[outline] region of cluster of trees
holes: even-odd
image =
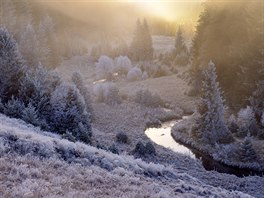
[[[96,64],[96,75],[97,79],[105,79],[110,81],[114,79],[117,76],[126,76],[126,79],[129,81],[145,80],[149,77],[147,71],[142,72],[141,68],[137,67],[138,66],[133,66],[131,60],[126,56],[122,56],[116,57],[113,61],[113,59],[107,56],[104,55],[99,58],[97,63]]]
[[[136,30],[130,48],[130,56],[132,60],[137,61],[148,61],[153,59],[153,52],[152,39],[147,21],[144,19],[142,23],[140,20],[137,20]]]
[[[98,59],[101,55],[105,55],[113,58],[119,56],[127,56],[132,60],[137,62],[142,61],[151,61],[153,58],[154,52],[152,44],[152,39],[148,24],[145,18],[142,23],[138,18],[136,25],[136,29],[131,43],[129,47],[125,41],[121,41],[118,45],[112,46],[112,44],[108,42],[106,42],[97,46],[94,46],[91,50],[90,55],[95,58]]]
[[[220,84],[222,88],[229,107],[233,110],[237,111],[241,108],[249,104],[249,98],[261,79],[264,79],[264,60],[263,52],[264,46],[263,33],[263,18],[261,17],[263,12],[263,5],[261,1],[249,1],[243,0],[238,2],[226,1],[219,2],[211,1],[205,2],[204,10],[200,17],[193,43],[192,54],[193,58],[192,73],[192,82],[196,90],[200,90],[202,71],[205,66],[211,58],[215,62]]]
[[[68,83],[62,82],[61,78],[55,73],[48,70],[40,64],[31,66],[29,67],[19,51],[19,47],[12,35],[4,28],[0,28],[0,108],[0,112],[12,117],[22,119],[27,122],[40,127],[45,130],[49,130],[61,134],[69,134],[73,139],[82,141],[88,143],[90,142],[92,133],[91,128],[91,116],[92,110],[90,98],[81,78],[80,74],[74,74],[72,78],[72,83]]]
[[[216,68],[213,62],[210,61],[207,68],[203,72],[202,99],[198,109],[200,116],[197,121],[197,127],[192,132],[192,136],[194,139],[213,146],[220,144],[225,144],[234,141],[234,135],[238,138],[244,138],[244,141],[240,144],[240,148],[238,150],[238,158],[243,162],[250,162],[256,160],[257,156],[252,143],[252,138],[259,139],[264,139],[264,127],[263,123],[264,111],[264,103],[263,98],[264,88],[263,83],[258,84],[257,89],[252,95],[251,100],[251,105],[241,109],[236,116],[232,114],[227,122],[225,118],[227,108],[224,105],[224,101],[220,87],[217,81]]]
[[[97,102],[103,102],[109,105],[114,105],[119,104],[122,102],[121,98],[119,94],[119,89],[114,85],[116,84],[112,83],[106,82],[108,83],[97,84],[95,85],[94,90],[94,94]]]
[[[0,26],[6,28],[14,37],[18,44],[21,53],[28,66],[34,66],[40,62],[47,67],[53,68],[57,66],[63,58],[68,58],[74,55],[86,53],[87,49],[83,40],[75,35],[70,29],[63,29],[59,28],[58,17],[54,19],[54,15],[57,16],[52,11],[39,5],[35,2],[31,0],[5,0],[1,1],[0,18]]]
[[[55,48],[57,39],[55,33],[55,25],[52,19],[49,15],[43,14],[38,21],[34,15],[33,9],[29,1],[25,0],[19,1],[3,1],[1,4],[1,11],[0,15],[1,17],[0,26],[4,27],[13,34],[15,38],[18,43],[20,51],[22,54],[24,59],[27,63],[27,65],[33,66],[38,64],[40,62],[45,65],[56,65],[60,60],[57,48]]]

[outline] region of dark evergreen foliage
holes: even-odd
[[[198,91],[200,87],[196,86],[201,84],[201,71],[209,60],[214,60],[219,78],[219,82],[224,92],[227,103],[230,108],[237,111],[248,103],[248,99],[254,90],[255,90],[256,82],[264,78],[264,74],[263,70],[264,64],[263,51],[264,47],[263,32],[263,19],[261,18],[263,11],[263,6],[261,1],[248,1],[242,0],[238,6],[237,2],[231,1],[221,1],[223,2],[207,1],[204,4],[204,10],[200,17],[195,36],[193,40],[193,45],[192,52],[193,60],[192,73],[193,75],[192,82]]]
[[[257,158],[257,155],[253,147],[250,137],[247,136],[241,144],[240,147],[239,153],[239,157],[242,162],[255,162]]]
[[[123,132],[121,132],[117,134],[116,137],[117,142],[127,144],[128,142],[128,136]]]

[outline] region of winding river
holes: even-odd
[[[195,158],[200,159],[205,169],[209,171],[214,170],[221,173],[233,174],[239,177],[241,177],[251,175],[256,175],[263,176],[264,172],[253,171],[253,170],[235,167],[229,166],[226,165],[216,161],[210,156],[203,153],[193,148],[191,148],[187,145],[184,145],[175,141],[171,134],[171,129],[175,124],[179,123],[184,119],[188,118],[188,116],[183,116],[183,118],[179,120],[174,120],[166,122],[165,122],[160,126],[162,127],[152,127],[145,129],[145,133],[149,139],[150,138],[153,142],[166,148],[170,149],[175,152],[190,156],[191,158]]]

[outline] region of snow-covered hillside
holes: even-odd
[[[26,197],[52,196],[61,197],[71,197],[75,196],[82,197],[152,197],[251,197],[241,192],[229,191],[224,189],[213,187],[185,173],[179,173],[171,167],[159,164],[147,163],[139,159],[135,159],[130,156],[113,154],[78,142],[74,143],[60,138],[60,136],[45,132],[38,129],[19,120],[9,118],[0,114],[0,152],[1,156],[0,171],[0,191],[3,197],[13,197],[17,196]]]

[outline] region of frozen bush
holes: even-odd
[[[148,142],[147,143],[145,147],[146,151],[147,154],[151,155],[155,155],[156,153],[155,147],[153,145],[150,141]]]
[[[125,133],[121,132],[117,134],[116,137],[117,142],[126,144],[127,142],[128,144],[128,137]]]
[[[133,154],[144,155],[145,153],[145,148],[144,144],[140,141],[138,141],[135,148],[132,152]]]
[[[62,137],[63,138],[68,140],[72,142],[75,142],[76,140],[76,139],[73,135],[72,133],[67,130],[66,129],[66,133],[63,134]]]
[[[158,94],[152,94],[150,91],[146,89],[147,90],[141,90],[137,91],[135,96],[134,99],[135,102],[148,107],[159,107],[164,105],[164,103]]]
[[[130,60],[127,56],[120,56],[116,58],[116,63],[113,71],[119,73],[117,74],[122,74],[127,75],[128,71],[132,68],[132,64]]]
[[[151,142],[147,142],[147,143],[145,146],[140,140],[136,145],[135,149],[132,152],[133,154],[141,156],[154,155],[156,154],[155,148],[152,144]]]
[[[109,151],[115,154],[119,154],[119,152],[115,144],[112,144],[108,149]]]
[[[106,79],[111,80],[113,76],[113,72],[112,72],[114,67],[113,62],[113,60],[107,56],[101,56],[96,64],[96,73],[97,79]]]
[[[130,81],[136,81],[141,80],[142,76],[142,72],[140,68],[136,67],[134,67],[128,72],[127,76],[127,80]]]
[[[251,107],[247,106],[247,108],[242,109],[238,112],[237,123],[239,127],[238,132],[240,136],[244,137],[249,133],[251,133],[252,136],[256,131],[256,122],[255,118],[254,113]]]
[[[22,119],[27,122],[35,126],[41,125],[40,124],[40,123],[37,110],[36,109],[30,102],[29,105],[23,110],[22,115]]]
[[[112,83],[105,83],[103,84],[96,84],[94,88],[94,94],[96,98],[96,101],[101,102],[103,102],[109,105],[121,104],[121,99],[119,95],[119,91],[117,87]]]
[[[111,105],[119,104],[121,103],[121,99],[119,95],[119,89],[113,84],[111,84],[109,83],[105,84],[105,89],[104,96],[106,104]]]
[[[12,96],[11,100],[8,101],[5,105],[4,110],[4,114],[10,117],[16,118],[20,118],[22,117],[22,113],[25,108],[25,107],[24,103],[20,100],[13,97]]]

